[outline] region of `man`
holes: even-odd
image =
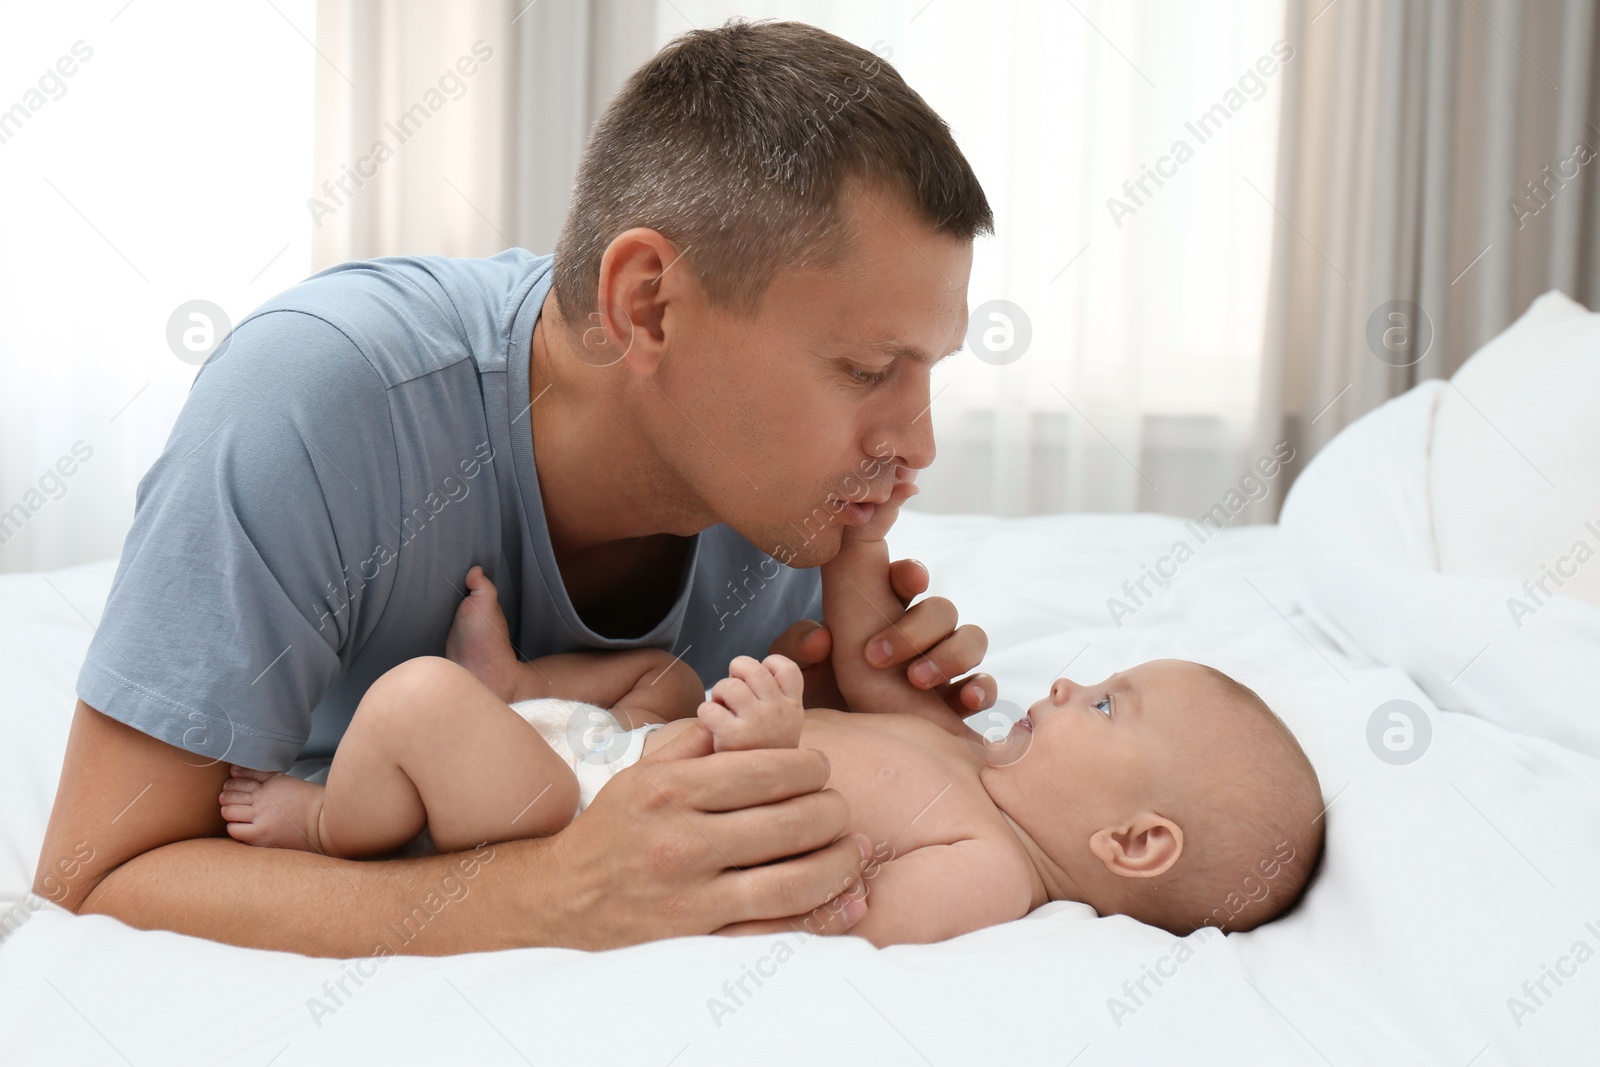
[[[145,478],[105,614],[78,680],[79,701],[36,885],[65,884],[64,907],[243,945],[346,957],[386,951],[438,954],[526,945],[605,947],[682,934],[784,930],[814,914],[840,932],[865,914],[859,880],[871,843],[842,836],[848,813],[816,751],[713,752],[705,730],[617,776],[587,811],[555,837],[495,844],[472,864],[470,893],[424,914],[417,903],[468,866],[459,855],[415,855],[366,863],[240,845],[225,837],[216,797],[233,764],[318,777],[368,684],[402,659],[441,652],[468,570],[480,564],[497,584],[522,658],[578,649],[667,647],[712,685],[737,653],[783,652],[805,667],[807,703],[849,707],[833,676],[816,567],[837,552],[842,522],[862,522],[904,469],[933,462],[929,366],[961,345],[972,239],[993,229],[985,196],[942,121],[876,56],[806,25],[730,25],[679,38],[632,76],[593,131],[554,258],[512,250],[486,260],[400,259],[348,264],[317,276],[257,309],[200,372],[164,451]],[[886,625],[858,654],[884,669],[873,704],[914,687],[937,690],[955,715],[991,706],[994,680],[977,673],[987,639],[941,598],[926,598]],[[907,604],[928,586],[920,564],[897,562],[891,580]],[[394,946],[395,921],[417,915],[427,928]]]

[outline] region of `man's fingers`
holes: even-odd
[[[709,729],[697,722],[648,754],[641,757],[638,765],[648,765],[698,759],[712,754],[714,750],[714,739]]]
[[[782,655],[795,662],[803,674],[803,699],[805,707],[826,707],[845,709],[848,705],[838,687],[831,663],[832,633],[827,627],[812,620],[799,620],[773,642],[768,653]]]
[[[849,821],[849,805],[837,790],[825,790],[753,808],[703,816],[699,825],[728,865],[740,868],[750,868],[792,856],[799,856],[827,846],[845,830]]]
[[[977,673],[951,683],[941,688],[941,695],[952,711],[964,718],[972,714],[992,707],[997,699],[998,687],[994,678],[986,673]]]
[[[850,908],[848,894],[862,897],[861,873],[871,846],[862,847],[863,835],[849,835],[808,855],[766,866],[724,872],[714,884],[718,891],[727,894],[732,903],[727,913],[738,916],[733,925],[777,921],[782,929],[794,929],[788,923],[798,917],[802,924],[820,909],[826,912],[831,906],[840,912],[860,910],[858,914],[844,916],[835,932],[858,920],[866,909]],[[813,925],[822,921],[820,915]]]
[[[891,588],[901,600],[903,605],[907,605],[929,588],[930,577],[926,566],[919,561],[912,559],[894,560],[890,565],[889,573]]]
[[[663,770],[660,784],[682,805],[704,812],[729,812],[815,793],[826,785],[830,772],[826,757],[814,749],[762,749],[711,753],[711,733],[697,723],[696,731],[705,733],[704,752],[697,759],[683,758]],[[828,839],[843,831],[842,822]]]
[[[919,688],[930,689],[949,684],[953,680],[962,677],[980,664],[987,652],[987,634],[982,628],[972,624],[967,624],[958,628],[935,647],[928,650],[922,658],[908,666],[908,679]]]
[[[831,654],[832,647],[831,634],[826,626],[814,620],[803,619],[797,621],[775,639],[769,647],[769,653],[782,654],[793,660],[803,669],[826,662]]]
[[[941,652],[941,647],[956,636],[957,611],[952,602],[945,597],[930,597],[913,606],[897,621],[869,638],[864,653],[868,663],[880,668],[892,666],[922,656],[925,649],[943,656],[934,660],[934,666],[952,660],[949,652]],[[955,674],[944,673],[919,688],[927,688],[950,680]],[[976,666],[978,660],[957,667],[960,674]],[[915,673],[910,676],[914,684],[919,680]],[[972,638],[968,637],[965,643],[970,645]],[[886,651],[879,643],[887,644]]]
[[[837,935],[846,933],[865,916],[869,903],[854,891],[841,895],[808,913],[775,920],[761,920],[731,924],[713,932],[720,936],[747,936],[795,933],[809,935]]]

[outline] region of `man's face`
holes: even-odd
[[[897,466],[926,468],[935,458],[930,389],[931,364],[961,347],[967,323],[966,297],[972,257],[971,242],[935,233],[889,193],[854,192],[845,209],[855,236],[843,258],[831,266],[782,271],[775,277],[753,315],[702,306],[686,310],[670,335],[684,359],[665,358],[658,381],[683,414],[663,452],[674,461],[680,478],[706,510],[782,563],[808,568],[833,558],[850,515],[842,502],[881,501],[891,492]]]

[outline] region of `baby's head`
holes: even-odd
[[[1052,898],[1087,902],[1101,914],[1125,914],[1182,936],[1205,924],[1231,932],[1247,930],[1278,916],[1298,898],[1322,850],[1323,803],[1316,773],[1291,732],[1254,692],[1213,668],[1182,660],[1157,660],[1138,665],[1090,687],[1059,678],[1015,727],[1006,747],[1013,758],[984,767],[981,778],[992,799],[1036,844],[1035,859]]]

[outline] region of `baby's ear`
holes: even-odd
[[[1183,836],[1181,828],[1171,820],[1146,810],[1120,827],[1106,827],[1096,832],[1089,840],[1090,850],[1111,873],[1124,877],[1152,878],[1166,873],[1178,859],[1183,849]]]

